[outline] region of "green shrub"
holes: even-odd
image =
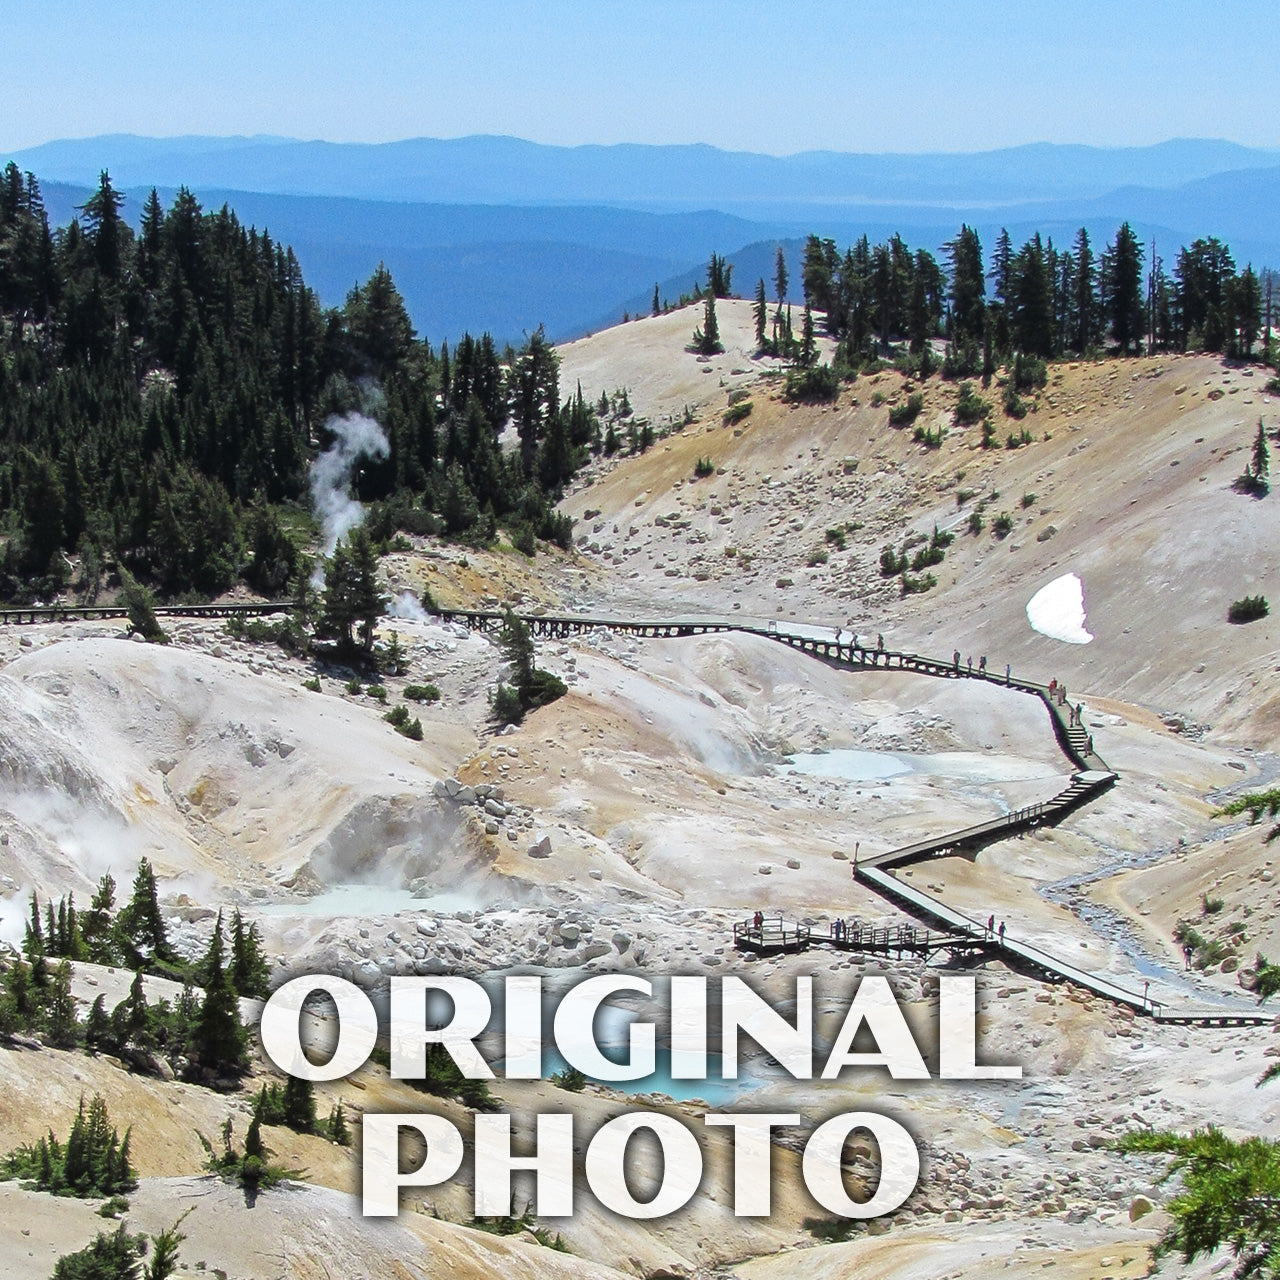
[[[1015,358],[1012,373],[1011,384],[1016,391],[1038,389],[1046,386],[1048,374],[1046,361],[1044,359],[1019,353]]]
[[[912,559],[910,567],[913,571],[918,573],[925,569],[939,564],[943,562],[945,555],[943,548],[931,544],[918,551]]]
[[[837,551],[843,551],[846,547],[846,533],[844,529],[839,527],[832,527],[825,530],[825,540],[829,545],[833,545]]]
[[[889,414],[889,424],[894,427],[902,427],[912,424],[923,409],[924,398],[922,393],[917,392],[910,395],[906,401],[900,404],[890,407]]]
[[[1003,410],[1007,416],[1020,420],[1026,417],[1028,410],[1027,404],[1019,395],[1012,381],[1005,386],[1002,398]]]
[[[416,741],[420,741],[424,735],[420,720],[416,718],[410,718],[408,710],[403,704],[398,704],[389,711],[385,713],[383,718],[393,726],[401,735]]]
[[[980,510],[974,510],[970,515],[968,523],[968,530],[970,534],[976,536],[981,534],[984,526],[983,516]]]
[[[365,690],[366,695],[385,705],[387,698],[387,691],[384,685],[369,685]]]
[[[303,688],[316,693],[321,692],[321,683],[319,677],[311,677],[303,682]]]
[[[828,563],[829,555],[825,548],[818,548],[811,552],[807,561],[808,567],[816,567]]]
[[[924,444],[926,448],[940,448],[943,437],[942,428],[928,429],[918,425],[913,432],[913,442]]]
[[[904,573],[901,579],[901,594],[904,596],[924,593],[935,587],[938,579],[930,572],[916,578]]]
[[[749,400],[742,400],[731,404],[722,417],[724,425],[735,425],[751,415],[753,411],[753,402]]]
[[[972,382],[966,381],[961,383],[955,410],[955,415],[957,422],[968,425],[985,420],[991,412],[991,404],[976,393]]]
[[[551,1083],[564,1090],[572,1092],[581,1092],[585,1086],[587,1079],[583,1072],[576,1068],[567,1065],[565,1068],[552,1074],[549,1078]]]
[[[528,524],[519,524],[509,531],[513,548],[528,557],[533,558],[536,554],[536,537],[533,527]]]
[[[1265,596],[1259,595],[1240,599],[1231,603],[1228,610],[1228,622],[1235,624],[1244,624],[1269,616],[1269,606]]]
[[[1037,495],[1033,492],[1024,492],[1021,499],[1021,505],[1024,510],[1029,508],[1034,505],[1037,500]]]
[[[439,700],[441,696],[440,690],[433,684],[410,684],[405,686],[403,693],[404,698],[417,702],[434,702]]]
[[[908,561],[905,552],[901,554],[897,553],[891,545],[886,545],[882,550],[879,563],[881,576],[887,578],[896,576],[908,567]]]
[[[1012,532],[1013,526],[1013,518],[1006,512],[1001,512],[993,522],[993,531],[998,539],[1002,539],[1008,536]]]
[[[837,399],[839,391],[839,378],[835,370],[828,364],[820,364],[809,368],[790,370],[787,375],[784,396],[788,401],[808,403],[831,402]]]
[[[696,479],[706,478],[712,475],[715,469],[709,458],[699,457],[695,465],[694,474]]]
[[[491,700],[491,707],[494,718],[503,724],[515,724],[523,721],[524,711],[519,692],[512,686],[502,682],[497,685]]]

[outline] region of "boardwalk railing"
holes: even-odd
[[[94,621],[127,618],[128,607],[120,602],[103,605],[74,606],[66,605],[36,605],[32,606],[0,605],[0,624],[19,624],[28,625],[53,622]],[[181,618],[220,618],[266,616],[290,611],[296,607],[293,601],[269,601],[265,602],[233,602],[181,605],[156,605],[153,610],[157,616]]]

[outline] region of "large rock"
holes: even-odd
[[[1129,1210],[1129,1217],[1131,1222],[1135,1222],[1154,1211],[1156,1207],[1152,1200],[1144,1195],[1137,1195],[1132,1200]]]
[[[550,836],[546,834],[541,840],[529,847],[528,852],[528,856],[535,858],[549,858],[552,852]]]

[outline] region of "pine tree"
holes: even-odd
[[[774,284],[778,310],[776,314],[780,317],[782,306],[786,299],[789,279],[783,247],[779,244],[776,254]]]
[[[756,346],[758,350],[763,350],[766,345],[766,338],[768,314],[764,279],[759,278],[755,300],[754,313]]]
[[[23,952],[27,959],[32,962],[45,953],[46,944],[45,933],[41,920],[38,894],[33,890],[31,894],[29,908],[29,918],[24,935]]]
[[[949,289],[951,341],[961,347],[967,342],[978,343],[982,338],[985,307],[985,283],[980,240],[975,230],[964,224],[956,237],[945,246],[950,259],[951,275]]]
[[[240,1017],[237,997],[224,961],[223,918],[219,912],[208,951],[202,964],[205,986],[205,995],[194,1033],[193,1050],[201,1065],[209,1071],[238,1073],[247,1066],[246,1036]]]
[[[387,599],[380,590],[377,577],[377,557],[367,531],[360,527],[352,531],[345,543],[339,543],[325,569],[325,585],[317,634],[337,641],[340,648],[350,652],[358,650],[367,655],[372,652],[375,627],[387,604]]]
[[[71,967],[69,961],[63,959],[54,975],[48,1006],[47,1032],[50,1043],[59,1048],[68,1048],[74,1046],[78,1038],[79,1030],[75,1015],[76,1005],[71,989]]]
[[[269,970],[262,949],[260,932],[255,921],[246,928],[238,907],[233,912],[231,931],[231,963],[230,980],[239,996],[266,999],[269,994]]]
[[[651,314],[655,317],[661,314],[661,310],[659,292],[659,285],[655,282],[653,294]]]
[[[101,877],[87,912],[82,919],[81,930],[88,958],[96,963],[113,964],[120,958],[115,925],[112,916],[115,900],[115,881],[108,871]]]
[[[801,366],[806,368],[811,367],[816,361],[817,351],[813,316],[810,304],[806,302],[803,315],[802,338],[798,361]]]
[[[326,1124],[326,1136],[335,1143],[341,1146],[350,1146],[352,1141],[350,1130],[347,1124],[342,1103],[338,1102],[331,1111],[330,1115]]]
[[[111,1032],[111,1020],[105,1009],[105,996],[100,993],[95,999],[89,1013],[85,1030],[85,1045],[92,1054],[115,1046]]]
[[[290,1075],[285,1083],[283,1100],[284,1122],[287,1126],[299,1133],[315,1133],[317,1123],[313,1087],[310,1081]]]
[[[159,908],[157,886],[152,865],[144,855],[140,860],[133,886],[130,900],[121,911],[119,920],[121,933],[136,960],[172,962],[175,958],[168,941],[166,928]]]
[[[704,355],[711,355],[722,351],[715,308],[715,293],[708,289],[704,302],[703,324],[694,331],[693,344],[695,350]]]
[[[1108,254],[1108,298],[1112,335],[1123,355],[1140,346],[1143,329],[1141,280],[1143,247],[1126,220],[1120,227]]]

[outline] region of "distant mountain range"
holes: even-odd
[[[1018,240],[1038,229],[1063,244],[1080,224],[1105,241],[1124,217],[1171,263],[1178,246],[1197,234],[1216,234],[1229,241],[1239,262],[1280,266],[1280,153],[1221,141],[1180,139],[1145,148],[1112,149],[1044,144],[973,154],[878,155],[814,152],[778,157],[699,146],[546,146],[511,138],[416,139],[386,144],[339,144],[270,137],[158,139],[114,135],[54,142],[0,156],[38,174],[54,221],[68,221],[104,168],[129,196],[132,216],[152,184],[167,198],[185,184],[210,208],[229,203],[242,219],[293,245],[307,275],[327,303],[340,303],[347,290],[384,260],[397,280],[419,329],[436,340],[484,330],[515,341],[542,322],[553,338],[571,337],[647,306],[656,281],[669,298],[692,286],[713,248],[738,264],[734,285],[746,293],[761,274],[768,278],[778,242],[799,262],[796,248],[810,231],[846,244],[865,232],[875,241],[899,230],[912,245],[937,249],[967,220],[988,244],[1002,225]]]

